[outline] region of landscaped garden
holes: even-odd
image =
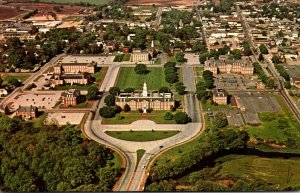
[[[129,141],[143,142],[148,141],[152,141],[159,140],[171,137],[179,133],[179,131],[156,131],[152,130],[154,131],[106,131],[105,133],[110,136],[119,139]]]

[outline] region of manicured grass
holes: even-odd
[[[72,4],[79,3],[84,2],[82,3],[87,3],[95,5],[100,5],[109,4],[107,3],[111,2],[111,0],[40,0],[40,2],[58,3],[65,4],[70,4],[68,3]]]
[[[166,86],[170,88],[172,87],[170,84],[165,81],[165,77],[164,73],[163,68],[156,67],[148,68],[149,72],[148,74],[144,75],[139,75],[135,72],[133,67],[129,67],[131,68],[122,68],[121,67],[119,76],[115,85],[121,89],[130,88],[128,87],[134,88],[140,90],[142,90],[144,81],[146,81],[148,89],[149,90],[158,90],[161,86]]]
[[[139,163],[145,152],[145,150],[144,149],[140,149],[138,150],[137,151],[137,161],[136,165],[137,167]]]
[[[129,61],[131,56],[131,54],[125,54],[123,57],[122,61]]]
[[[140,119],[142,114],[140,112],[136,111],[131,111],[129,112],[121,112],[121,113],[116,115],[115,117],[111,118],[103,118],[103,119],[102,123],[107,124],[128,124],[132,123],[132,122]],[[118,115],[125,117],[122,119],[118,119]]]
[[[102,123],[107,124],[129,124],[137,120],[141,119],[142,115],[143,114],[137,111],[131,111],[129,112],[122,112],[116,115],[115,117],[111,118],[103,118],[103,119]],[[147,119],[150,120],[151,120],[158,124],[175,124],[175,121],[173,120],[164,120],[164,116],[167,111],[152,111],[152,112],[147,114]],[[123,116],[123,119],[119,119],[120,116]]]
[[[95,79],[95,82],[99,83],[101,81],[105,78],[106,73],[108,69],[108,67],[102,67],[99,72],[97,72],[93,74],[92,73],[92,77],[96,78]]]
[[[8,78],[12,77],[17,79],[21,81],[22,82],[23,82],[31,76],[31,74],[3,74],[5,75],[1,75],[3,76],[1,77],[3,81],[6,81]]]
[[[229,175],[240,176],[246,178],[250,178],[253,176],[258,178],[263,181],[270,183],[272,187],[276,188],[281,189],[287,188],[288,186],[295,187],[299,187],[300,177],[300,159],[292,159],[268,158],[261,158],[257,156],[229,155],[231,156],[224,156],[228,158],[230,157],[231,159],[221,164],[221,169],[218,175],[224,176]],[[288,174],[292,177],[288,180]]]
[[[156,59],[154,63],[157,64],[161,64],[161,58],[157,58],[159,59]]]
[[[159,140],[163,139],[168,138],[175,135],[179,133],[179,131],[131,131],[106,131],[105,133],[111,136],[112,137],[123,140],[130,141],[140,142],[151,141]]]

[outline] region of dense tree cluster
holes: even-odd
[[[243,44],[243,51],[245,56],[249,56],[253,54],[252,53],[249,42],[248,41],[244,41]]]
[[[287,81],[290,81],[290,76],[289,75],[283,66],[278,64],[274,64],[275,66],[275,67],[280,75],[281,76]]]
[[[259,47],[261,53],[264,54],[268,54],[268,50],[267,47],[263,44],[262,43]]]
[[[177,82],[179,78],[178,77],[177,69],[176,67],[176,63],[172,62],[167,62],[164,66],[165,79],[166,81],[167,82],[172,84]]]
[[[1,113],[0,118],[1,125],[0,130],[1,161],[0,164],[1,169],[0,176],[0,189],[3,191],[49,191],[53,192],[60,191],[110,191],[118,178],[120,172],[120,168],[116,168],[111,161],[114,155],[107,149],[94,142],[83,138],[80,129],[76,126],[67,125],[63,127],[59,127],[55,125],[49,125],[35,126],[29,122],[25,122],[21,119],[17,117],[12,119]]]
[[[190,117],[188,116],[186,112],[177,112],[176,114],[175,112],[174,119],[177,124],[187,124],[187,123],[192,121]]]
[[[184,62],[187,60],[184,58],[185,54],[181,51],[182,52],[177,52],[175,56],[177,62]]]
[[[208,159],[212,156],[219,153],[227,150],[227,151],[239,149],[242,149],[246,147],[246,143],[249,139],[248,134],[244,131],[235,131],[231,129],[215,129],[205,135],[201,138],[201,142],[191,150],[184,153],[178,158],[170,162],[158,165],[152,166],[150,174],[152,182],[157,182],[160,180],[169,179],[173,179],[177,176],[189,170],[193,167]]]
[[[144,64],[137,64],[134,69],[137,74],[144,75],[148,73],[148,70],[146,65]]]

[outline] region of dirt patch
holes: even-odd
[[[127,3],[127,5],[154,5],[152,4],[159,5],[165,5],[163,6],[170,5],[184,5],[189,6],[193,5],[193,1],[195,0],[171,0],[173,1],[167,0],[129,0]]]
[[[232,187],[234,185],[235,181],[231,179],[223,179],[225,180],[220,180],[214,181],[218,184],[223,185],[227,187]]]
[[[192,189],[193,186],[191,185],[176,185],[176,190],[188,190]]]
[[[12,18],[22,14],[26,12],[24,11],[17,11],[17,9],[15,7],[7,6],[0,5],[0,20],[3,20]]]
[[[34,10],[37,9],[40,11],[49,12],[55,12],[53,8],[55,6],[63,6],[61,9],[61,11],[55,13],[62,14],[64,14],[69,15],[77,13],[82,9],[84,9],[84,7],[76,6],[64,5],[56,4],[38,3],[23,3],[19,2],[21,3],[9,3],[5,5],[11,6],[15,6],[13,7],[19,6],[24,9]]]

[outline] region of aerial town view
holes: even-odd
[[[0,0],[0,192],[53,192],[174,191],[238,192],[243,191],[300,191],[300,0]]]

